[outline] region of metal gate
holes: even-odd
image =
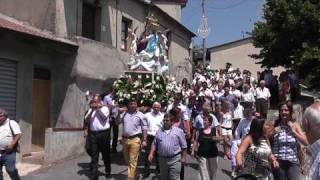
[[[16,106],[17,86],[17,62],[4,59],[0,59],[0,107],[5,109],[8,113],[10,119],[15,119],[16,117]]]

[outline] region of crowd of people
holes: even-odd
[[[144,179],[150,176],[150,166],[154,161],[157,172],[161,180],[184,180],[184,167],[187,163],[187,153],[198,160],[199,168],[198,180],[209,180],[218,179],[216,176],[218,167],[220,144],[223,151],[223,158],[230,161],[232,169],[232,178],[256,179],[297,180],[304,176],[310,179],[319,179],[319,154],[318,156],[320,132],[314,127],[320,127],[320,103],[316,103],[306,110],[303,122],[299,122],[293,113],[293,102],[298,94],[297,78],[292,70],[281,73],[280,79],[273,75],[270,69],[257,74],[257,79],[253,78],[250,71],[235,69],[229,66],[222,70],[211,70],[201,65],[196,70],[190,83],[186,78],[178,85],[172,101],[165,107],[158,102],[154,102],[152,107],[141,110],[137,101],[133,98],[127,103],[127,107],[117,107],[114,98],[115,92],[111,91],[108,95],[102,97],[98,94],[94,95],[90,103],[90,107],[85,116],[85,137],[87,138],[86,149],[91,158],[91,179],[98,179],[98,165],[99,153],[102,154],[107,178],[111,175],[110,154],[117,152],[118,127],[121,123],[123,128],[121,141],[124,159],[128,166],[128,179],[134,179],[138,178],[137,167],[139,157],[141,157],[144,167],[142,174]],[[279,117],[275,119],[267,119],[268,111],[272,104],[278,104]],[[310,149],[312,166],[309,173],[304,166],[306,162],[306,149]],[[112,146],[110,149],[110,132],[112,128]]]

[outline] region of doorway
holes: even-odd
[[[35,151],[39,151],[43,150],[45,142],[45,129],[49,127],[50,123],[49,124],[50,102],[50,71],[46,69],[39,68],[35,68],[34,71],[33,82],[33,86],[32,109],[32,150]]]

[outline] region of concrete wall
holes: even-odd
[[[238,43],[240,44],[234,46],[230,45],[223,46],[214,50],[213,49],[210,53],[210,66],[215,69],[225,68],[225,63],[230,62],[234,68],[239,68],[241,71],[245,69],[251,71],[253,77],[257,78],[257,71],[261,71],[263,70],[260,66],[259,64],[255,64],[255,60],[253,58],[249,57],[249,55],[259,53],[260,51],[259,49],[254,47],[252,43],[248,41],[244,43]],[[279,75],[284,69],[284,68],[279,67],[277,68],[273,68],[273,71],[275,75]]]
[[[146,18],[148,14],[148,7],[142,3],[132,0],[118,0],[117,3],[114,1],[109,2],[110,26],[112,38],[112,46],[118,48],[116,49],[121,50],[121,45],[120,47],[121,39],[121,24],[123,17],[132,21],[132,27],[133,29],[137,28],[137,35],[140,35],[144,30],[144,26]]]
[[[154,2],[154,4],[164,11],[172,17],[179,22],[181,22],[181,5],[173,2]]]
[[[55,0],[0,0],[0,13],[1,13],[14,18],[28,23],[32,25],[41,29],[45,29],[54,32],[55,22]]]
[[[190,59],[189,58],[190,56],[189,49],[186,49],[186,47],[189,43],[182,39],[178,35],[174,34],[172,34],[172,38],[173,40],[170,45],[169,56],[170,63],[169,66],[169,74],[174,76],[179,83],[184,78],[191,80],[192,76],[192,64]]]
[[[69,157],[78,155],[83,154],[85,150],[84,148],[85,140],[83,137],[83,131],[58,131],[56,132],[51,129],[53,128],[48,128],[46,129],[45,138],[45,145],[44,162],[45,164],[49,164]]]
[[[60,127],[67,128],[65,127],[77,128],[82,127],[83,123],[84,112],[87,108],[87,103],[85,99],[85,93],[88,89],[96,93],[103,93],[110,87],[112,82],[120,76],[125,71],[125,63],[128,58],[125,53],[120,52],[106,44],[79,37],[75,40],[77,40],[79,47],[75,62],[72,67],[72,71],[70,74],[72,80],[66,84],[66,91],[59,101],[62,100],[63,102],[61,106],[55,127]],[[65,84],[63,81],[63,75],[55,81]],[[57,96],[63,94],[57,93]]]
[[[69,37],[80,36],[81,36],[82,32],[82,6],[84,1],[82,0],[64,0],[65,15],[67,27],[68,35]],[[99,41],[102,42],[109,44],[112,44],[112,38],[110,37],[114,36],[112,33],[111,29],[113,25],[110,20],[110,14],[114,13],[115,12],[110,12],[109,13],[110,9],[109,5],[114,3],[115,5],[115,1],[100,1],[101,15],[101,23],[100,27],[97,27],[96,32],[99,36]],[[92,2],[89,0],[85,1],[88,2]]]

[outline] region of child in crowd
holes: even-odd
[[[228,101],[223,101],[222,104],[221,113],[220,111],[221,132],[223,139],[224,158],[225,159],[231,159],[230,154],[230,150],[232,134],[232,127],[233,125],[232,120],[233,118],[232,113],[230,110],[230,102]]]

